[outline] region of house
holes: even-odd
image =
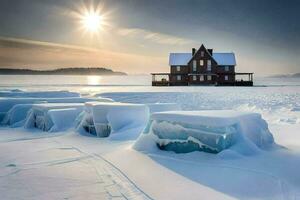
[[[194,47],[191,53],[170,53],[169,60],[170,69],[170,73],[152,73],[152,86],[177,86],[200,85],[234,86],[253,86],[253,73],[237,73],[235,67],[236,69],[236,61],[234,53],[219,53],[213,52],[213,49],[208,49],[202,44],[200,48],[197,51]]]

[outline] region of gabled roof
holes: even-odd
[[[170,66],[183,65],[187,65],[187,64],[193,56],[192,57],[192,53],[170,53],[169,60],[169,64]],[[212,57],[213,57],[218,64],[219,65],[236,65],[236,62],[234,53],[213,53]]]
[[[193,59],[198,53],[201,49],[203,50],[204,49],[209,56],[216,62],[214,58],[213,58],[211,54],[206,47],[202,44],[198,50],[194,53],[188,63],[192,61],[190,60],[194,60]]]
[[[175,65],[187,65],[187,64],[192,57],[192,53],[170,53],[169,60],[169,64],[170,66]]]
[[[212,55],[214,59],[215,59],[219,66],[220,65],[236,65],[236,62],[234,53],[213,53],[213,55]]]

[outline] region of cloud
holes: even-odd
[[[145,56],[111,51],[109,50],[100,49],[71,45],[38,41],[15,38],[8,38],[0,37],[0,67],[21,68],[42,69],[49,69],[65,67],[106,67],[117,71],[121,71],[134,74],[168,70],[167,65],[167,60],[165,57]]]
[[[80,46],[63,44],[46,42],[33,40],[22,39],[18,38],[2,37],[0,35],[0,47],[3,48],[9,48],[28,49],[35,49],[50,50],[54,51],[61,50],[70,50],[76,52],[87,52],[96,51],[97,49],[90,48],[88,47],[84,47]]]
[[[126,28],[122,28],[117,31],[117,32],[119,35],[124,36],[135,37],[140,38],[161,44],[174,45],[181,45],[190,44],[194,42],[194,41],[184,38],[174,36],[157,32],[153,32],[148,30],[136,28],[124,29]]]

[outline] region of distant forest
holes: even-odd
[[[50,70],[41,70],[21,69],[1,68],[0,69],[0,74],[3,75],[127,75],[126,73],[122,72],[116,72],[110,69],[104,68],[85,68],[81,67],[83,68],[62,68]]]

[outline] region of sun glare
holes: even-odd
[[[108,12],[104,12],[103,9],[103,5],[100,4],[96,5],[91,4],[89,5],[82,4],[77,6],[77,11],[72,11],[72,15],[78,19],[80,24],[80,28],[83,32],[84,33],[88,33],[91,35],[97,35],[105,29],[105,26],[108,26],[107,19]]]
[[[102,25],[103,20],[101,15],[95,12],[87,12],[89,13],[85,13],[82,18],[82,21],[81,21],[84,27],[87,31],[95,33],[100,31],[103,25],[103,23]]]
[[[87,79],[88,85],[99,85],[101,81],[101,77],[99,76],[87,76]]]

